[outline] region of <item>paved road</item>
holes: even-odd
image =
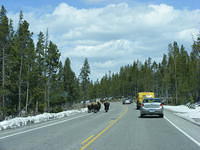
[[[147,118],[139,118],[139,111],[135,109],[135,104],[127,105],[122,105],[119,103],[113,103],[109,112],[107,114],[103,111],[96,114],[89,114],[85,113],[74,115],[69,117],[40,124],[38,124],[22,128],[0,132],[0,150],[200,150],[200,145],[198,146],[200,142],[200,127],[176,116],[172,113],[167,111],[165,113],[166,118],[149,117]],[[168,121],[170,121],[177,127],[175,127]],[[184,133],[180,132],[179,130],[183,131]]]

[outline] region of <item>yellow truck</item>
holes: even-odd
[[[155,98],[155,96],[154,92],[139,92],[137,95],[137,100],[136,98],[137,102],[137,109],[140,109],[140,107],[145,97],[146,98]]]

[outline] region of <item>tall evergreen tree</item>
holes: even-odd
[[[38,35],[38,40],[36,46],[36,58],[35,75],[36,75],[35,79],[36,81],[34,91],[35,91],[34,98],[37,101],[34,101],[35,105],[35,111],[37,114],[38,110],[38,109],[45,111],[46,109],[44,105],[46,98],[46,78],[45,74],[46,68],[45,61],[46,57],[45,44],[45,37],[42,31]]]
[[[200,83],[200,34],[198,37],[194,42],[192,46],[192,51],[190,55],[190,75],[191,73],[190,78],[191,76],[190,82],[190,86],[192,86],[193,87],[192,94],[193,97],[200,99],[200,85],[199,87]]]
[[[160,70],[161,80],[161,90],[162,96],[168,98],[169,96],[169,92],[170,82],[169,84],[170,80],[170,76],[169,73],[168,64],[167,55],[164,54],[163,57],[161,64]]]
[[[78,98],[77,80],[75,74],[72,70],[71,67],[71,63],[69,58],[66,58],[63,71],[64,78],[63,82],[64,86],[64,90],[67,94],[67,102],[71,103],[70,104],[70,105],[74,104],[72,103],[75,102]]]
[[[59,70],[59,66],[60,60],[59,62],[60,56],[60,54],[58,49],[56,45],[57,44],[55,44],[51,41],[50,41],[48,46],[46,59],[47,73],[46,71],[47,75],[47,111],[49,111],[50,107],[50,97],[51,87],[54,82],[56,79],[56,74],[57,74]]]
[[[79,74],[79,79],[81,84],[81,88],[82,94],[81,94],[83,98],[84,99],[88,98],[88,88],[90,81],[89,74],[90,76],[90,68],[87,58],[85,58],[84,63],[81,69],[80,76]]]
[[[9,22],[7,17],[6,14],[7,12],[3,5],[0,10],[0,61],[0,69],[1,76],[0,80],[2,81],[0,88],[0,92],[1,98],[0,96],[1,102],[0,100],[1,107],[3,111],[1,112],[0,112],[4,118],[5,110],[5,98],[8,92],[8,90],[6,88],[6,77],[7,79],[6,73],[6,69],[8,65],[7,62],[8,53],[9,41]]]
[[[22,94],[24,94],[22,90],[22,85],[25,80],[25,74],[27,73],[28,69],[26,69],[26,65],[27,65],[25,60],[26,60],[29,54],[32,55],[30,51],[33,53],[34,46],[33,45],[32,34],[29,30],[29,25],[27,21],[25,20],[23,20],[23,15],[21,11],[20,16],[19,25],[18,30],[16,36],[16,42],[15,40],[17,47],[17,54],[19,57],[16,64],[17,65],[19,66],[18,71],[18,112],[20,113],[22,105],[22,96],[25,96]],[[31,48],[32,50],[29,49]]]

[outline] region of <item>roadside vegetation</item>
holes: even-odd
[[[30,114],[32,115],[45,112],[59,112],[66,108],[70,108],[73,104],[78,102],[78,100],[87,98],[88,85],[90,82],[89,78],[90,70],[87,59],[85,59],[79,78],[77,78],[71,68],[70,59],[67,57],[63,65],[60,59],[61,55],[57,46],[57,45],[48,38],[48,30],[46,33],[40,32],[36,44],[33,40],[33,33],[29,29],[29,24],[23,17],[23,13],[20,12],[18,25],[16,31],[13,29],[13,21],[8,18],[7,15],[6,9],[2,6],[0,10],[0,84],[0,120],[5,118],[5,116],[18,116]]]
[[[122,96],[136,96],[138,92],[145,91],[151,91],[156,93],[156,97],[160,97],[165,99],[168,104],[173,104],[177,105],[181,104],[185,104],[188,102],[193,103],[200,100],[200,35],[192,46],[192,50],[186,50],[183,45],[179,46],[177,42],[174,42],[168,45],[168,54],[164,54],[161,62],[154,61],[149,57],[144,63],[138,60],[129,65],[121,67],[119,73],[107,74],[102,78],[100,82],[97,81],[94,85],[93,93],[97,93],[97,97]],[[189,54],[188,51],[192,51]]]
[[[48,34],[48,29],[45,34],[42,32],[38,33],[36,44],[33,40],[33,34],[29,28],[29,24],[23,17],[23,13],[20,12],[18,25],[15,31],[13,27],[13,21],[7,17],[6,9],[2,6],[0,10],[0,120],[4,119],[7,116],[14,115],[12,116],[31,115],[46,112],[59,112],[66,109],[83,100],[110,97],[135,96],[138,91],[154,91],[158,97],[163,97],[167,98],[169,103],[174,104],[182,104],[189,101],[192,102],[196,101],[200,96],[200,35],[193,43],[191,52],[189,53],[190,50],[186,50],[182,44],[180,47],[176,41],[168,45],[168,54],[163,55],[162,61],[160,62],[153,61],[150,57],[144,62],[138,60],[129,65],[121,67],[119,73],[109,73],[102,77],[102,79],[95,81],[90,81],[90,66],[86,57],[84,61],[83,65],[78,76],[72,71],[70,58],[66,58],[64,63],[61,62],[60,57],[61,55],[57,46],[54,42],[49,39]]]

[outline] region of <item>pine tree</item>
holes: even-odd
[[[188,98],[189,98],[190,89],[189,84],[189,75],[190,77],[189,70],[189,58],[188,54],[183,45],[181,45],[179,58],[178,75],[179,84],[178,86],[180,87],[178,87],[180,95],[179,103],[181,104],[186,103]]]
[[[46,98],[46,93],[45,89],[46,85],[46,78],[45,74],[46,68],[45,61],[46,57],[45,44],[45,37],[42,31],[38,35],[38,40],[36,46],[36,59],[35,74],[35,80],[37,81],[34,89],[34,99],[37,101],[34,101],[35,105],[35,112],[38,113],[38,108],[39,110],[40,111],[45,111],[46,109],[44,105]]]
[[[1,60],[0,64],[1,72],[1,76],[0,80],[2,81],[2,86],[1,84],[0,92],[2,96],[1,97],[1,107],[3,111],[2,114],[2,115],[4,119],[5,111],[5,97],[7,92],[6,85],[6,73],[7,59],[8,53],[9,41],[9,22],[7,17],[6,14],[7,12],[3,5],[0,10],[0,60]]]
[[[194,99],[200,99],[200,85],[199,87],[200,83],[200,34],[197,38],[196,42],[195,40],[192,46],[192,51],[190,55],[190,75],[191,73],[190,78],[191,76],[190,81],[190,86],[194,87],[193,88],[192,97],[193,95]]]
[[[75,101],[76,103],[77,98],[78,99],[77,95],[78,97],[77,81],[75,74],[72,70],[71,67],[71,63],[69,58],[66,58],[63,71],[64,78],[63,81],[64,86],[64,90],[67,94],[67,101],[71,106]]]
[[[24,108],[25,106],[24,104],[26,97],[28,101],[27,93],[29,81],[28,77],[30,74],[30,66],[34,61],[34,44],[32,38],[32,34],[29,30],[29,23],[25,20],[23,20],[23,14],[24,13],[20,12],[19,26],[17,31],[15,35],[14,36],[12,48],[12,52],[13,58],[12,63],[14,64],[13,69],[17,70],[13,74],[15,77],[18,76],[17,82],[18,90],[18,110],[19,116],[23,106]],[[22,87],[23,85],[24,87],[25,81],[27,87],[26,92]]]
[[[88,88],[90,81],[89,74],[90,76],[90,68],[87,58],[85,58],[84,63],[81,69],[80,76],[79,74],[79,79],[81,84],[81,88],[82,94],[81,94],[83,99],[89,98],[88,97]]]
[[[56,45],[57,44],[55,44],[51,41],[50,41],[48,46],[46,59],[47,73],[46,71],[47,75],[47,111],[49,111],[50,107],[50,98],[51,86],[54,86],[52,85],[56,79],[56,74],[58,73],[59,69],[59,64],[60,54],[58,49]]]
[[[27,40],[27,46],[25,60],[24,59],[25,65],[24,67],[25,71],[24,76],[24,81],[26,85],[26,93],[25,100],[26,98],[25,107],[25,111],[27,114],[28,110],[29,102],[31,96],[30,94],[33,87],[32,82],[33,84],[32,78],[34,75],[35,59],[36,55],[35,52],[35,48],[34,43],[32,38],[29,38],[28,42]],[[29,86],[32,85],[32,87]]]
[[[175,93],[171,92],[175,95],[175,104],[178,104],[178,85],[177,72],[177,68],[178,60],[177,62],[179,55],[179,48],[177,42],[173,42],[175,43],[169,45],[169,63],[170,67],[169,71],[170,69],[171,83],[171,91],[175,91]]]
[[[161,66],[159,70],[160,70],[161,80],[161,91],[162,95],[161,93],[162,96],[167,98],[167,100],[169,96],[170,82],[169,84],[170,80],[170,77],[168,65],[168,60],[166,59],[168,59],[166,54],[164,54],[163,57],[161,64]]]

